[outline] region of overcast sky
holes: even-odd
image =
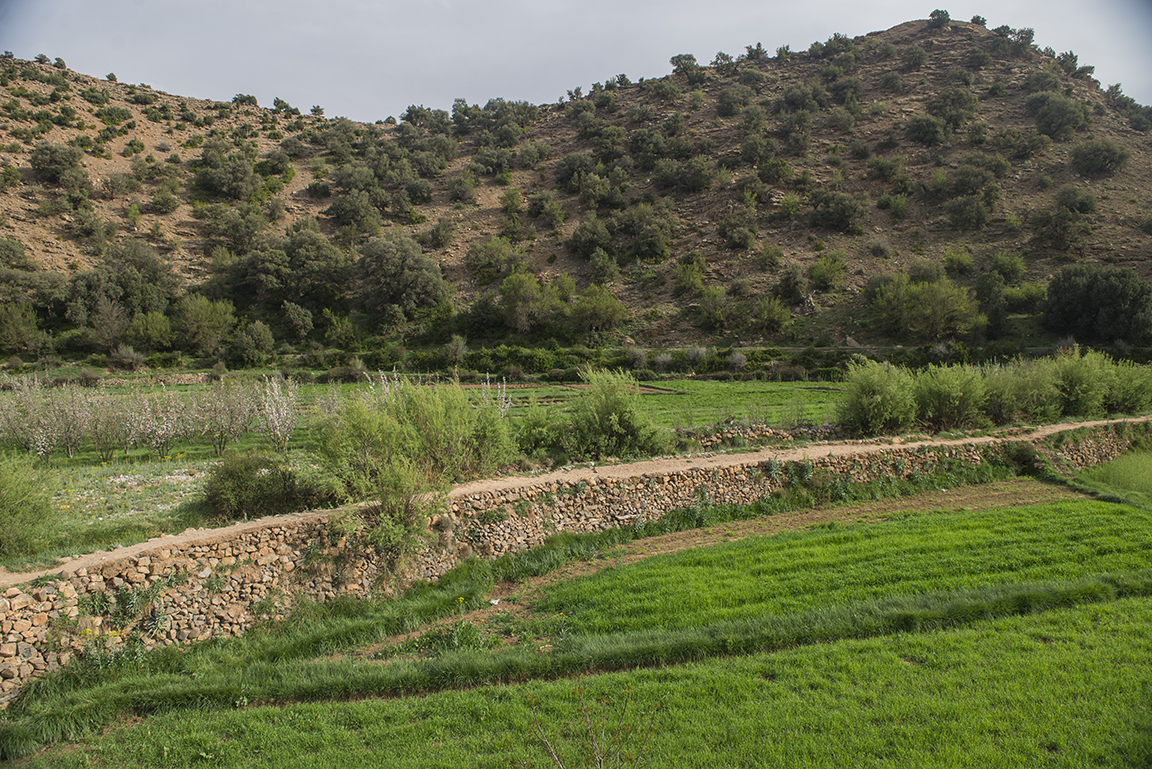
[[[455,97],[481,104],[494,97],[540,103],[553,102],[578,85],[585,88],[623,72],[633,79],[666,75],[672,55],[690,52],[707,64],[719,50],[735,55],[759,41],[771,52],[783,44],[799,51],[838,32],[851,37],[927,16],[940,5],[959,21],[983,14],[990,26],[1033,27],[1038,46],[1078,53],[1080,64],[1094,65],[1102,86],[1121,82],[1125,93],[1145,105],[1152,103],[1152,0],[1000,0],[933,4],[893,0],[499,0],[205,0],[183,3],[150,3],[143,0],[0,0],[0,47],[28,60],[41,53],[64,59],[70,68],[99,78],[114,71],[121,82],[141,83],[182,96],[229,101],[237,93],[254,94],[265,107],[277,96],[306,111],[313,105],[323,106],[327,115],[369,121],[400,115],[410,103],[449,110]]]

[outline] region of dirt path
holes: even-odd
[[[651,474],[665,474],[695,468],[721,468],[766,461],[792,461],[819,456],[838,456],[875,453],[894,448],[992,443],[1006,437],[1018,440],[1036,440],[1065,430],[1096,427],[1120,423],[1148,421],[1151,417],[1140,417],[1135,419],[1086,421],[1048,425],[1037,428],[1013,428],[993,435],[952,439],[923,439],[891,438],[812,443],[792,448],[778,446],[740,453],[706,453],[694,455],[671,456],[636,462],[607,465],[584,464],[526,476],[509,476],[466,483],[451,489],[449,499],[484,491],[506,491],[552,481],[574,481],[607,478],[621,479]],[[62,560],[59,565],[42,570],[22,573],[0,573],[0,589],[24,583],[44,576],[96,566],[109,561],[135,556],[155,549],[224,542],[243,532],[326,516],[329,511],[310,511],[253,520],[215,529],[189,529],[177,535],[165,535],[111,551],[98,551],[77,558]]]

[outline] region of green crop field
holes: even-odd
[[[1092,574],[1148,568],[1152,543],[1152,512],[1094,501],[1071,501],[1010,509],[978,510],[946,515],[914,515],[886,522],[747,539],[709,548],[650,558],[631,566],[604,570],[589,578],[553,586],[539,607],[544,612],[563,614],[570,631],[585,634],[638,631],[647,628],[687,628],[751,616],[797,612],[889,597],[1004,583],[1078,579]]]
[[[642,404],[651,410],[657,422],[668,427],[697,428],[708,427],[727,422],[745,422],[790,427],[796,425],[833,421],[836,404],[843,395],[842,385],[830,383],[743,381],[671,380],[658,382],[657,387],[669,393],[645,393]]]
[[[624,757],[640,752],[643,767],[838,767],[862,765],[934,769],[945,767],[1143,767],[1152,759],[1148,704],[1152,677],[1152,601],[1131,599],[998,619],[954,630],[839,642],[678,666],[507,686],[484,686],[414,698],[309,703],[205,712],[195,709],[149,718],[44,754],[24,764],[30,768],[147,767],[324,767],[553,767],[544,742],[545,736],[567,766],[594,766],[580,702],[585,702],[594,727],[627,727],[622,743]]]
[[[391,604],[348,603],[310,608],[280,627],[190,649],[98,658],[69,674],[32,687],[0,720],[0,746],[10,752],[30,740],[82,740],[37,758],[31,766],[278,766],[288,753],[302,766],[551,766],[545,738],[569,767],[591,763],[585,714],[596,723],[625,726],[624,750],[640,753],[650,765],[697,766],[986,765],[1127,766],[1151,756],[1145,719],[1152,629],[1152,573],[1147,567],[1152,518],[1145,509],[1100,502],[1078,501],[984,511],[910,514],[885,522],[754,538],[616,567],[551,589],[530,609],[541,619],[513,626],[517,643],[500,649],[501,621],[475,627],[459,619],[444,632],[425,629],[416,659],[395,659],[372,650],[387,635],[428,626],[427,621],[481,605],[497,574],[489,563],[474,564],[443,583]],[[92,737],[131,712],[145,719]]]

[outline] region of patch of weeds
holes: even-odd
[[[222,591],[224,584],[224,580],[223,575],[217,574],[212,574],[202,582],[202,588],[208,593],[213,594],[217,594]]]
[[[402,645],[410,651],[416,651],[435,656],[466,649],[483,650],[499,645],[499,642],[489,638],[470,622],[465,620],[460,620],[454,623],[431,629]]]

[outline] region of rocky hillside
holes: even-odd
[[[28,336],[28,317],[0,319],[0,347],[18,353],[100,354],[128,342],[140,349],[219,354],[233,333],[270,334],[282,351],[321,346],[365,349],[392,338],[437,347],[446,343],[628,341],[651,347],[715,342],[788,345],[1009,339],[1031,342],[1048,283],[1060,268],[1076,263],[1113,265],[1152,279],[1152,111],[1095,81],[1074,54],[1039,49],[1030,30],[991,29],[937,15],[855,38],[837,34],[803,52],[765,51],[758,43],[704,65],[689,55],[672,56],[670,76],[634,83],[624,74],[556,104],[458,102],[450,113],[413,106],[398,120],[362,124],[244,96],[220,104],[71,72],[61,61],[0,60],[0,291],[8,307],[32,307],[38,333]],[[206,341],[189,329],[190,292],[230,311],[225,330]],[[918,303],[948,317],[926,318],[890,309]]]

